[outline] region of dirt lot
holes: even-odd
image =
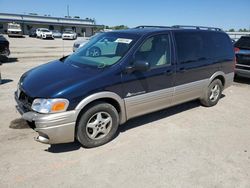
[[[239,78],[235,84],[224,92],[224,96],[216,107],[210,108],[203,107],[196,101],[134,119],[119,128],[120,134],[111,142],[101,147],[93,149],[82,149],[78,143],[57,145],[44,145],[34,141],[33,137],[37,135],[33,130],[28,128],[25,122],[19,119],[20,115],[15,111],[15,102],[13,96],[19,77],[23,73],[31,68],[57,58],[65,54],[71,53],[73,41],[64,41],[64,51],[62,39],[52,41],[27,38],[10,38],[11,54],[10,62],[4,64],[0,67],[4,84],[0,86],[0,187],[113,187],[219,187],[250,187],[250,80]],[[10,125],[19,129],[10,129]]]

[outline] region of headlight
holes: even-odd
[[[69,103],[70,102],[66,99],[35,99],[32,104],[31,108],[35,111],[41,113],[54,113],[66,111],[68,107]]]
[[[79,48],[85,45],[85,43],[81,43],[79,46]]]

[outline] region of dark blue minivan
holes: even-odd
[[[73,54],[37,67],[23,74],[19,82],[15,96],[18,110],[24,119],[28,121],[39,135],[35,140],[48,144],[66,143],[78,140],[85,147],[91,148],[102,145],[110,141],[115,136],[118,126],[135,117],[192,100],[199,99],[204,106],[210,107],[216,105],[221,96],[222,91],[232,84],[234,75],[234,53],[231,41],[227,34],[217,28],[178,26],[169,27],[149,26],[140,26],[132,29],[103,33],[95,37]]]

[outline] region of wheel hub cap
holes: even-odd
[[[98,140],[107,136],[110,131],[112,127],[112,119],[110,115],[106,112],[99,112],[95,114],[88,120],[88,122],[86,128],[86,132],[89,138],[93,139],[94,140]]]
[[[211,90],[211,92],[210,97],[209,97],[212,102],[216,101],[218,98],[220,93],[220,89],[219,85],[215,85]]]

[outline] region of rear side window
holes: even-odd
[[[210,46],[209,52],[210,51],[211,58],[220,59],[233,59],[234,57],[233,49],[233,45],[231,41],[227,35],[223,33],[204,33],[206,41]],[[211,52],[210,50],[211,48]]]
[[[235,47],[240,48],[250,49],[250,36],[248,37],[242,37],[235,43]]]
[[[233,51],[232,44],[228,37],[228,36],[223,33],[201,32],[177,32],[176,34],[175,32],[175,37],[177,48],[178,59],[180,64],[190,63],[203,60],[210,59],[232,59],[233,57]]]

